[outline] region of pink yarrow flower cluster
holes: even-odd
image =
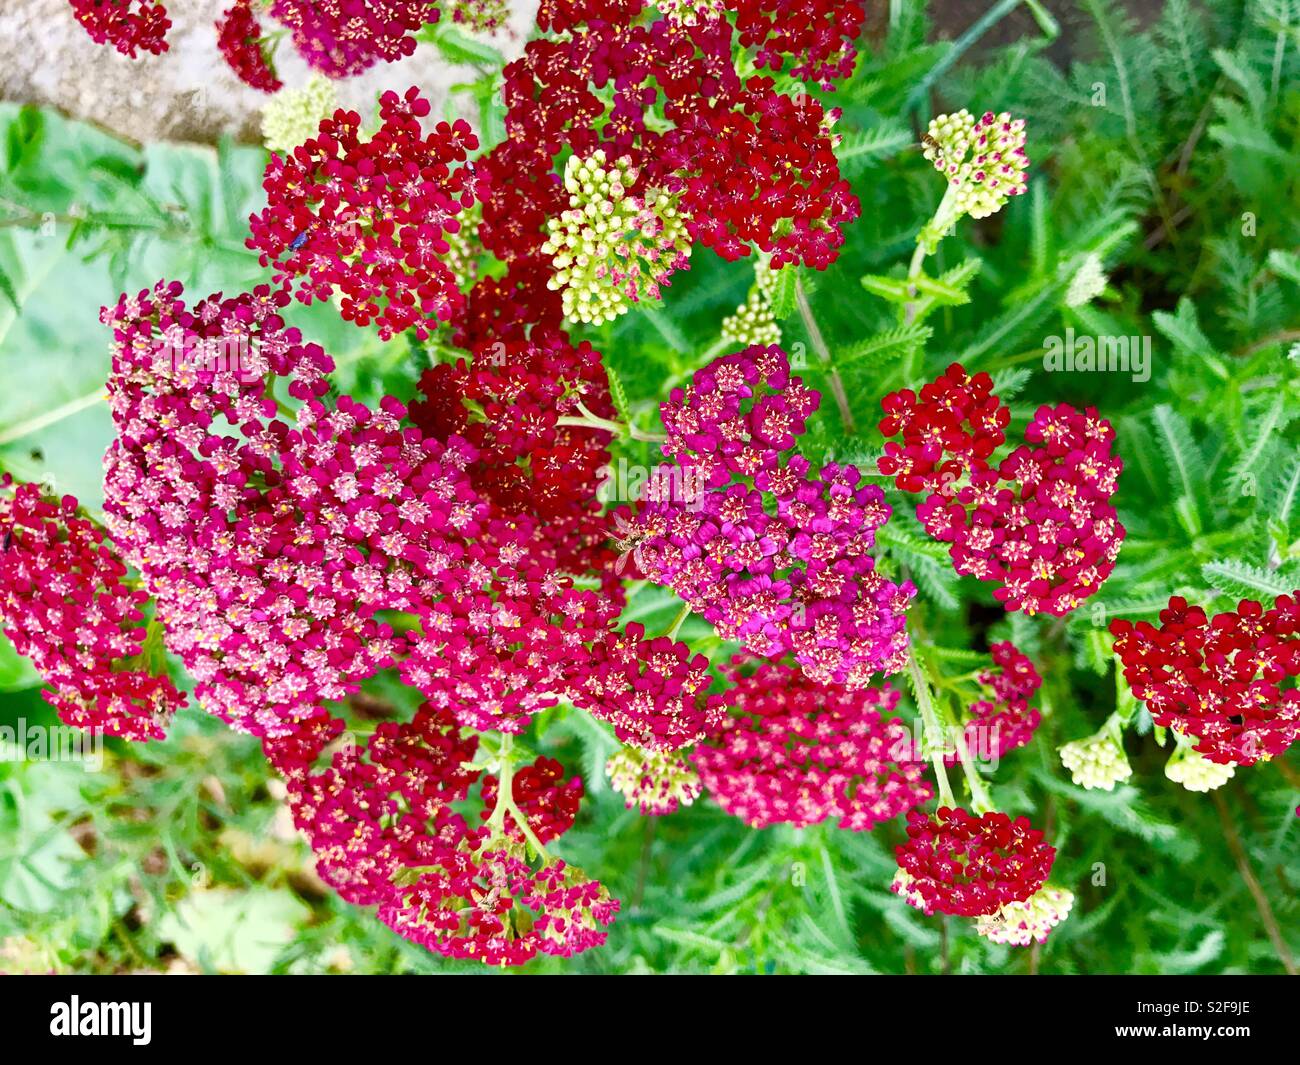
[[[18,653],[29,658],[48,686],[41,694],[67,724],[131,740],[162,739],[167,722],[185,702],[159,661],[149,662],[144,609],[150,594],[129,580],[127,567],[101,529],[81,514],[75,498],[47,499],[37,483],[15,484],[7,473],[0,480],[0,625]]]
[[[1125,533],[1110,502],[1123,464],[1112,452],[1114,429],[1092,407],[1082,413],[1067,405],[1041,406],[1025,430],[1026,441],[995,466],[991,461],[1010,416],[993,394],[987,374],[970,375],[956,363],[945,374],[916,395],[908,389],[885,397],[881,432],[891,439],[878,467],[905,491],[929,493],[916,514],[934,540],[951,543],[950,554],[957,572],[997,584],[993,596],[1009,610],[1063,616],[1097,591],[1113,570]]]
[[[788,359],[778,347],[753,347],[718,359],[696,373],[690,388],[676,390],[661,410],[668,438],[663,451],[676,463],[659,467],[647,483],[638,507],[615,516],[625,544],[642,575],[674,591],[727,639],[738,639],[755,655],[773,658],[789,651],[813,681],[863,687],[875,671],[894,672],[901,668],[907,649],[904,612],[916,590],[909,584],[897,585],[878,574],[871,553],[875,532],[890,516],[881,488],[867,484],[855,467],[828,464],[816,473],[794,449],[807,417],[818,407],[819,395],[790,374]]]
[[[330,407],[322,402],[331,361],[319,347],[305,344],[277,315],[288,296],[264,288],[232,298],[212,297],[189,309],[177,284],[161,284],[104,312],[115,339],[108,393],[118,436],[106,456],[105,507],[115,537],[155,598],[168,643],[196,678],[200,700],[224,719],[264,736],[326,701],[342,698],[378,669],[393,664],[399,641],[377,612],[406,608],[459,556],[485,514],[464,473],[474,453],[462,440],[444,447],[399,424],[405,408],[391,399],[373,411],[344,397]],[[305,401],[292,425],[282,419],[265,379],[282,381],[289,396]],[[205,362],[185,354],[215,345],[230,355]]]
[[[862,832],[930,800],[934,791],[923,778],[926,763],[911,758],[907,728],[893,715],[900,693],[889,686],[853,690],[812,682],[799,670],[784,663],[764,663],[745,673],[734,663],[724,670],[731,687],[718,699],[729,711],[707,741],[690,754],[703,786],[723,809],[756,829],[782,823],[802,827],[832,819],[842,828]]]

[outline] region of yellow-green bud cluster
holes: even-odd
[[[262,129],[264,145],[270,150],[285,155],[318,133],[320,122],[334,113],[339,106],[332,80],[315,74],[301,88],[293,89],[285,88],[274,95],[264,106],[262,112]]]
[[[995,943],[1026,947],[1032,942],[1044,943],[1052,929],[1065,920],[1072,908],[1074,896],[1070,890],[1045,886],[1025,901],[1007,903],[995,914],[977,918],[977,933]]]
[[[1089,790],[1098,789],[1112,791],[1116,784],[1127,780],[1132,774],[1132,770],[1121,747],[1107,730],[1103,730],[1087,738],[1070,742],[1059,748],[1061,762],[1071,773],[1074,783]]]
[[[1065,299],[1066,306],[1073,308],[1084,306],[1103,293],[1108,283],[1108,278],[1104,272],[1101,258],[1095,253],[1090,253],[1072,279],[1068,287]]]
[[[721,327],[722,337],[739,348],[754,345],[779,345],[783,334],[773,315],[770,303],[757,283],[750,291],[745,303],[738,306],[735,313],[724,318]]]
[[[606,773],[614,790],[623,795],[628,809],[638,806],[643,814],[666,814],[675,811],[679,805],[690,806],[702,791],[699,779],[690,761],[675,751],[651,752],[628,746],[610,757],[606,765]]]
[[[565,168],[565,188],[569,195],[569,209],[547,223],[548,237],[541,250],[552,259],[554,270],[548,287],[561,292],[564,315],[571,321],[600,325],[621,315],[642,298],[657,300],[672,271],[686,266],[691,248],[688,234],[676,208],[675,197],[653,189],[638,197],[630,192],[638,177],[627,156],[608,163],[605,152],[599,149],[586,158],[570,157]]]
[[[1220,788],[1235,775],[1234,765],[1214,763],[1195,751],[1189,743],[1180,742],[1164,768],[1166,777],[1190,791],[1204,793]]]
[[[966,109],[952,114],[938,116],[930,122],[924,144],[924,156],[949,180],[953,223],[963,214],[979,219],[997,212],[1011,196],[1022,194],[1026,189],[1026,173],[1029,161],[1025,153],[1025,124],[1023,119],[1014,119],[1006,112],[996,115],[987,111],[978,121]]]

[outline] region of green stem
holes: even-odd
[[[955,740],[960,763],[971,794],[972,812],[979,816],[994,809],[994,808],[983,779],[974,765],[965,740],[965,729],[959,728],[955,730]]]
[[[7,444],[60,421],[105,400],[106,396],[105,389],[101,387],[93,392],[64,404],[52,410],[43,413],[0,432],[0,445]]]
[[[661,443],[667,439],[664,435],[647,433],[640,430],[635,426],[599,417],[583,405],[580,401],[576,401],[576,405],[581,414],[576,416],[570,415],[558,417],[556,424],[591,428],[605,431],[617,436],[628,436],[632,439],[641,441]]]
[[[692,612],[692,608],[688,603],[683,605],[671,624],[662,635],[672,640],[675,640],[680,629],[685,620]]]
[[[487,823],[491,838],[506,837],[506,817],[508,813],[513,822],[520,830],[529,847],[544,861],[550,861],[548,853],[529,825],[526,817],[519,809],[513,798],[514,761],[512,757],[513,737],[503,733],[498,754],[499,758],[497,802]]]
[[[850,434],[855,433],[855,425],[844,384],[838,372],[833,365],[831,354],[814,316],[801,280],[796,273],[795,286],[796,302],[801,319],[815,351],[828,377],[833,395],[846,430]]]
[[[928,681],[917,659],[914,646],[909,648],[907,664],[908,674],[921,718],[924,735],[922,749],[931,759],[935,772],[938,788],[940,805],[954,808],[958,805],[953,795],[944,763],[942,735]]]

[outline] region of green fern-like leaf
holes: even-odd
[[[1297,587],[1297,575],[1284,569],[1270,571],[1239,560],[1223,560],[1207,563],[1202,566],[1202,576],[1213,587],[1231,597],[1253,599],[1262,595],[1271,598],[1292,593]]]

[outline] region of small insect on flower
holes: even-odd
[[[305,243],[310,232],[310,229],[307,229],[295,236],[288,246],[288,250],[295,251],[301,248]]]

